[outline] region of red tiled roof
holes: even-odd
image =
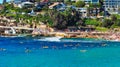
[[[48,2],[50,0],[42,0],[42,2]]]

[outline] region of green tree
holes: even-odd
[[[70,5],[72,5],[76,2],[69,0],[65,0],[64,3]]]
[[[120,19],[118,19],[114,24],[114,26],[120,26]]]
[[[79,20],[76,24],[76,26],[86,26],[86,23],[85,25],[84,20],[80,19],[82,20]]]
[[[85,6],[85,2],[83,1],[77,1],[75,4],[76,7],[84,7]]]
[[[118,21],[116,23],[117,26],[120,26],[120,19],[118,19]]]
[[[99,3],[89,3],[89,7],[96,7],[94,8],[98,7],[102,7],[103,6]]]
[[[95,19],[86,19],[85,22],[86,25],[92,25],[97,26],[101,23],[97,20]]]
[[[104,19],[104,23],[103,21],[102,25],[104,27],[110,28],[114,23],[109,19]]]
[[[111,15],[111,19],[114,23],[117,19],[116,15]]]
[[[34,0],[37,2],[43,1],[41,0]]]

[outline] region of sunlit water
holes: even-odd
[[[120,65],[120,42],[110,41],[101,40],[93,39],[75,38],[69,39],[65,39],[47,38],[42,37],[37,38],[25,37],[0,37],[0,67],[119,67]]]

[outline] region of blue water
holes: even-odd
[[[0,67],[119,67],[120,65],[120,42],[110,41],[109,41],[94,39],[77,38],[67,39],[60,39],[60,41],[52,40],[47,40],[39,38],[23,37],[0,37]]]

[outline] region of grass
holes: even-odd
[[[105,32],[109,30],[108,28],[102,27],[96,27],[96,30],[101,32]]]

